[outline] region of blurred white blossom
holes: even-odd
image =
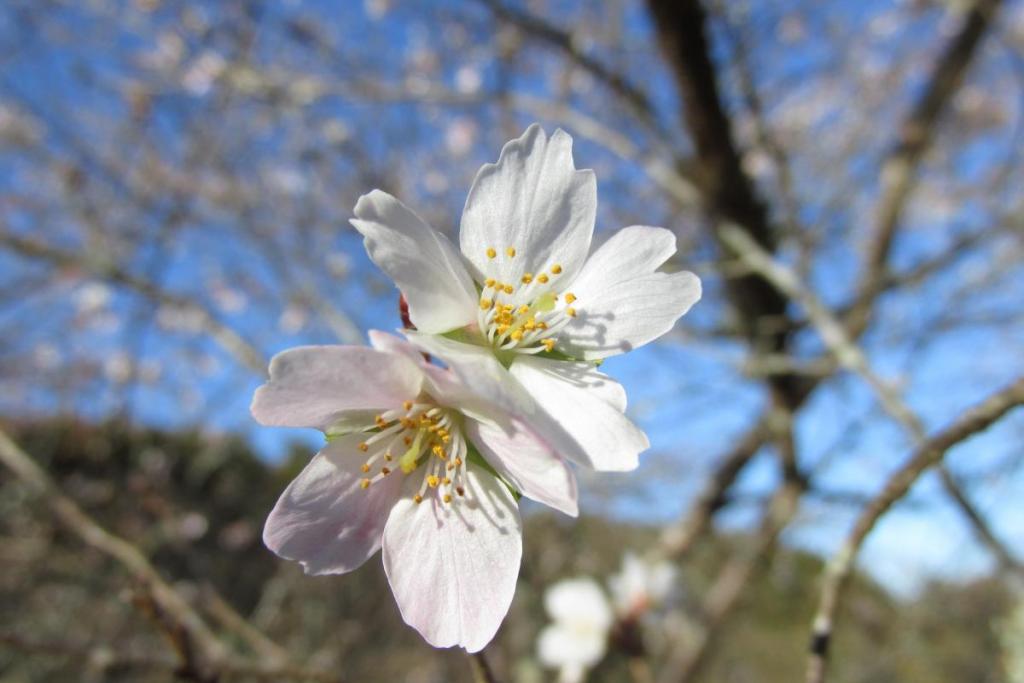
[[[599,662],[605,653],[609,633],[614,621],[614,615],[606,597],[599,584],[588,576],[561,581],[549,587],[544,596],[545,608],[552,622],[541,631],[538,641],[538,656],[542,664],[550,668],[558,669],[560,683],[577,683],[582,680],[587,670]]]
[[[676,568],[666,561],[651,562],[631,552],[627,552],[623,558],[622,566],[619,573],[609,578],[608,582],[616,612],[622,618],[627,619],[634,618],[645,612],[658,606],[666,600],[671,593],[677,577]]]

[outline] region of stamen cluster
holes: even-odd
[[[577,298],[571,293],[559,294],[553,280],[562,273],[562,266],[556,262],[548,270],[537,273],[524,272],[516,284],[503,282],[491,276],[484,280],[479,300],[478,326],[490,344],[500,349],[532,354],[555,350],[556,334],[577,312],[571,305]],[[490,262],[496,259],[499,252],[493,247],[487,247],[486,254]],[[509,246],[503,253],[510,259],[516,258],[516,248]]]
[[[365,425],[364,431],[377,430],[374,434],[358,445],[359,450],[369,454],[361,468],[363,473],[370,475],[378,463],[383,463],[377,472],[360,480],[360,485],[364,490],[394,472],[392,463],[396,460],[396,447],[403,451],[397,458],[397,466],[405,476],[424,466],[423,480],[413,500],[420,504],[429,490],[436,490],[443,503],[451,503],[455,496],[465,496],[464,484],[467,448],[454,413],[427,400],[422,402],[405,401],[400,407],[375,416],[373,425]]]

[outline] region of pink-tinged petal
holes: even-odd
[[[638,466],[638,454],[650,446],[645,434],[638,428],[614,405],[608,401],[605,392],[588,389],[580,380],[580,369],[574,363],[520,355],[509,370],[554,422],[577,444],[579,450],[559,452],[578,464],[600,471],[630,471]]]
[[[420,348],[445,362],[458,378],[477,398],[478,404],[453,402],[447,404],[459,408],[469,416],[477,416],[496,421],[504,427],[508,427],[507,418],[517,417],[526,422],[549,447],[561,456],[575,462],[591,466],[592,456],[585,451],[583,445],[556,420],[548,409],[537,399],[495,358],[491,349],[432,335],[426,335],[406,330],[406,336]],[[612,394],[608,392],[600,398],[608,407],[615,407],[607,403]]]
[[[363,347],[345,346],[307,346],[290,349],[276,355],[271,361],[268,382],[256,390],[251,407],[252,416],[263,425],[271,426],[310,427],[325,429],[350,411],[371,411],[391,408],[417,396],[421,389],[423,378],[421,370],[408,358]]]
[[[420,350],[405,339],[397,335],[377,330],[368,330],[368,337],[371,347],[380,351],[388,352],[405,356],[422,366],[427,364],[425,358]]]
[[[444,362],[471,392],[485,401],[498,407],[521,414],[527,414],[536,409],[534,403],[496,358],[491,348],[457,341],[443,337],[407,330],[404,335],[417,347]]]
[[[497,472],[525,496],[574,517],[578,515],[578,496],[575,476],[568,464],[558,455],[525,424],[518,420],[513,421],[509,432],[499,426],[474,420],[466,420],[466,435]]]
[[[573,305],[578,314],[558,334],[558,348],[575,357],[597,359],[625,352],[654,340],[669,331],[675,323],[701,296],[701,285],[697,276],[690,272],[663,273],[655,271],[675,252],[675,235],[663,228],[632,226],[620,230],[591,255],[570,288],[577,300]]]
[[[384,567],[403,619],[435,647],[461,646],[470,652],[480,651],[492,639],[508,610],[514,593],[522,553],[521,526],[517,505],[507,488],[491,475],[471,466],[467,469],[465,482],[466,496],[457,498],[452,504],[444,504],[433,494],[418,504],[404,497],[393,509],[384,532]]]
[[[440,333],[475,323],[478,298],[474,284],[459,253],[445,236],[432,228],[416,214],[391,195],[378,190],[360,197],[355,208],[356,218],[350,222],[364,237],[365,248],[373,261],[394,281],[408,302],[411,321],[421,330],[431,333]]]
[[[424,391],[441,405],[454,408],[471,418],[490,420],[503,424],[507,422],[502,409],[478,395],[465,385],[453,371],[428,363],[421,350],[403,338],[377,331],[371,330],[368,335],[374,348],[402,354],[417,362],[424,374]]]
[[[524,272],[539,273],[558,263],[562,269],[561,278],[569,282],[582,265],[589,250],[595,219],[597,200],[596,181],[592,170],[575,170],[572,155],[572,137],[558,129],[549,139],[539,125],[533,124],[521,137],[505,144],[497,164],[487,164],[481,168],[468,195],[461,221],[460,246],[463,253],[476,269],[480,280],[486,275],[507,283],[518,283]],[[505,250],[511,247],[517,251],[511,259]],[[488,257],[488,248],[497,251],[494,258]]]
[[[363,490],[359,481],[368,475],[360,471],[366,456],[356,446],[365,435],[349,435],[340,437],[326,446],[287,487],[267,519],[263,534],[264,542],[268,548],[283,558],[300,562],[307,574],[333,574],[349,572],[360,566],[380,548],[386,521],[400,494],[403,478],[394,472]]]

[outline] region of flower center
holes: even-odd
[[[523,272],[516,283],[502,282],[498,271],[487,272],[480,295],[477,326],[490,344],[499,349],[532,354],[554,350],[558,331],[578,314],[572,305],[577,299],[571,292],[561,293],[555,282],[562,271],[562,266],[556,262],[537,272]],[[488,263],[496,263],[500,251],[489,246],[486,250]],[[516,257],[516,248],[509,246],[501,253],[501,258],[510,261]],[[519,272],[506,267],[505,271]]]
[[[369,455],[361,469],[367,476],[360,480],[360,485],[364,490],[394,472],[396,468],[407,476],[422,468],[422,483],[412,500],[420,504],[431,491],[446,504],[466,494],[464,486],[467,450],[456,413],[438,406],[428,399],[415,402],[406,400],[402,406],[375,416],[374,424],[365,426],[363,431],[378,430],[357,447]]]

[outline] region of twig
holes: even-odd
[[[656,132],[664,134],[664,130],[658,124],[654,108],[648,96],[637,86],[629,81],[624,75],[613,70],[581,50],[578,43],[570,33],[548,22],[542,18],[509,6],[498,0],[476,0],[482,4],[487,6],[496,17],[515,26],[533,38],[557,48],[569,56],[573,63],[607,86],[625,102],[641,119],[644,123]]]
[[[75,502],[63,494],[49,477],[4,431],[0,429],[0,460],[40,498],[66,527],[88,545],[113,558],[123,566],[147,588],[155,602],[189,632],[194,640],[202,644],[208,656],[219,658],[224,656],[226,648],[192,608],[163,578],[135,546],[105,530],[82,510]]]
[[[134,653],[119,652],[113,645],[101,644],[34,640],[15,633],[0,633],[0,644],[25,653],[45,655],[49,657],[67,657],[82,661],[93,668],[110,673],[144,670],[166,671],[181,676],[180,663],[174,659]],[[305,670],[290,666],[261,665],[239,660],[227,660],[219,663],[217,672],[223,678],[242,678],[248,680],[280,681],[285,680],[300,681],[304,680],[326,683],[339,683],[340,677],[323,672]]]
[[[271,680],[300,679],[323,681],[339,681],[336,674],[269,663],[255,663],[240,659],[232,654],[227,646],[209,627],[200,615],[170,586],[142,553],[131,543],[105,530],[71,499],[62,493],[54,481],[0,428],[0,461],[18,477],[50,510],[65,527],[87,545],[117,561],[145,588],[138,596],[139,606],[149,610],[152,617],[161,623],[161,629],[173,642],[182,660],[179,664],[193,673],[193,680],[204,680],[204,676],[220,674],[243,675]]]
[[[880,494],[865,508],[842,547],[830,563],[825,576],[814,624],[806,679],[808,683],[821,683],[825,680],[828,652],[840,599],[853,567],[854,561],[864,541],[880,518],[907,493],[923,472],[938,462],[949,449],[990,426],[1012,409],[1024,403],[1024,378],[1021,378],[964,413],[950,425],[921,444],[907,462],[889,478]]]
[[[475,683],[498,683],[488,662],[483,651],[479,651],[468,655]]]
[[[810,290],[801,283],[793,271],[773,258],[756,244],[742,230],[730,225],[720,228],[724,239],[734,247],[747,265],[771,281],[791,299],[801,304],[807,314],[808,318],[840,365],[862,377],[873,390],[882,407],[910,432],[917,446],[923,441],[926,433],[924,426],[918,417],[896,392],[873,371],[867,358],[843,326]],[[974,508],[955,480],[943,467],[943,486],[975,530],[979,538],[1005,566],[1021,571],[1020,565],[998,540],[983,518]]]
[[[699,538],[709,529],[712,517],[727,502],[726,493],[746,464],[756,453],[764,442],[765,424],[767,420],[766,416],[758,420],[754,427],[748,430],[728,454],[719,461],[709,483],[691,506],[683,520],[665,529],[660,540],[659,555],[679,560],[686,556]]]
[[[939,119],[959,87],[983,37],[990,25],[1001,0],[977,0],[969,9],[960,30],[950,41],[935,65],[923,93],[899,129],[897,141],[882,167],[881,179],[882,187],[864,273],[859,283],[857,301],[848,319],[849,327],[855,337],[868,325],[874,299],[884,281],[889,256],[905,207],[914,187],[918,168],[931,142]]]
[[[244,365],[260,373],[266,372],[266,361],[263,355],[233,329],[222,322],[209,310],[193,300],[165,291],[150,281],[136,276],[114,264],[84,257],[43,243],[2,231],[0,235],[0,246],[8,248],[22,256],[45,261],[55,266],[80,268],[88,271],[98,277],[127,288],[155,302],[193,312],[199,316],[202,324],[214,340]]]

